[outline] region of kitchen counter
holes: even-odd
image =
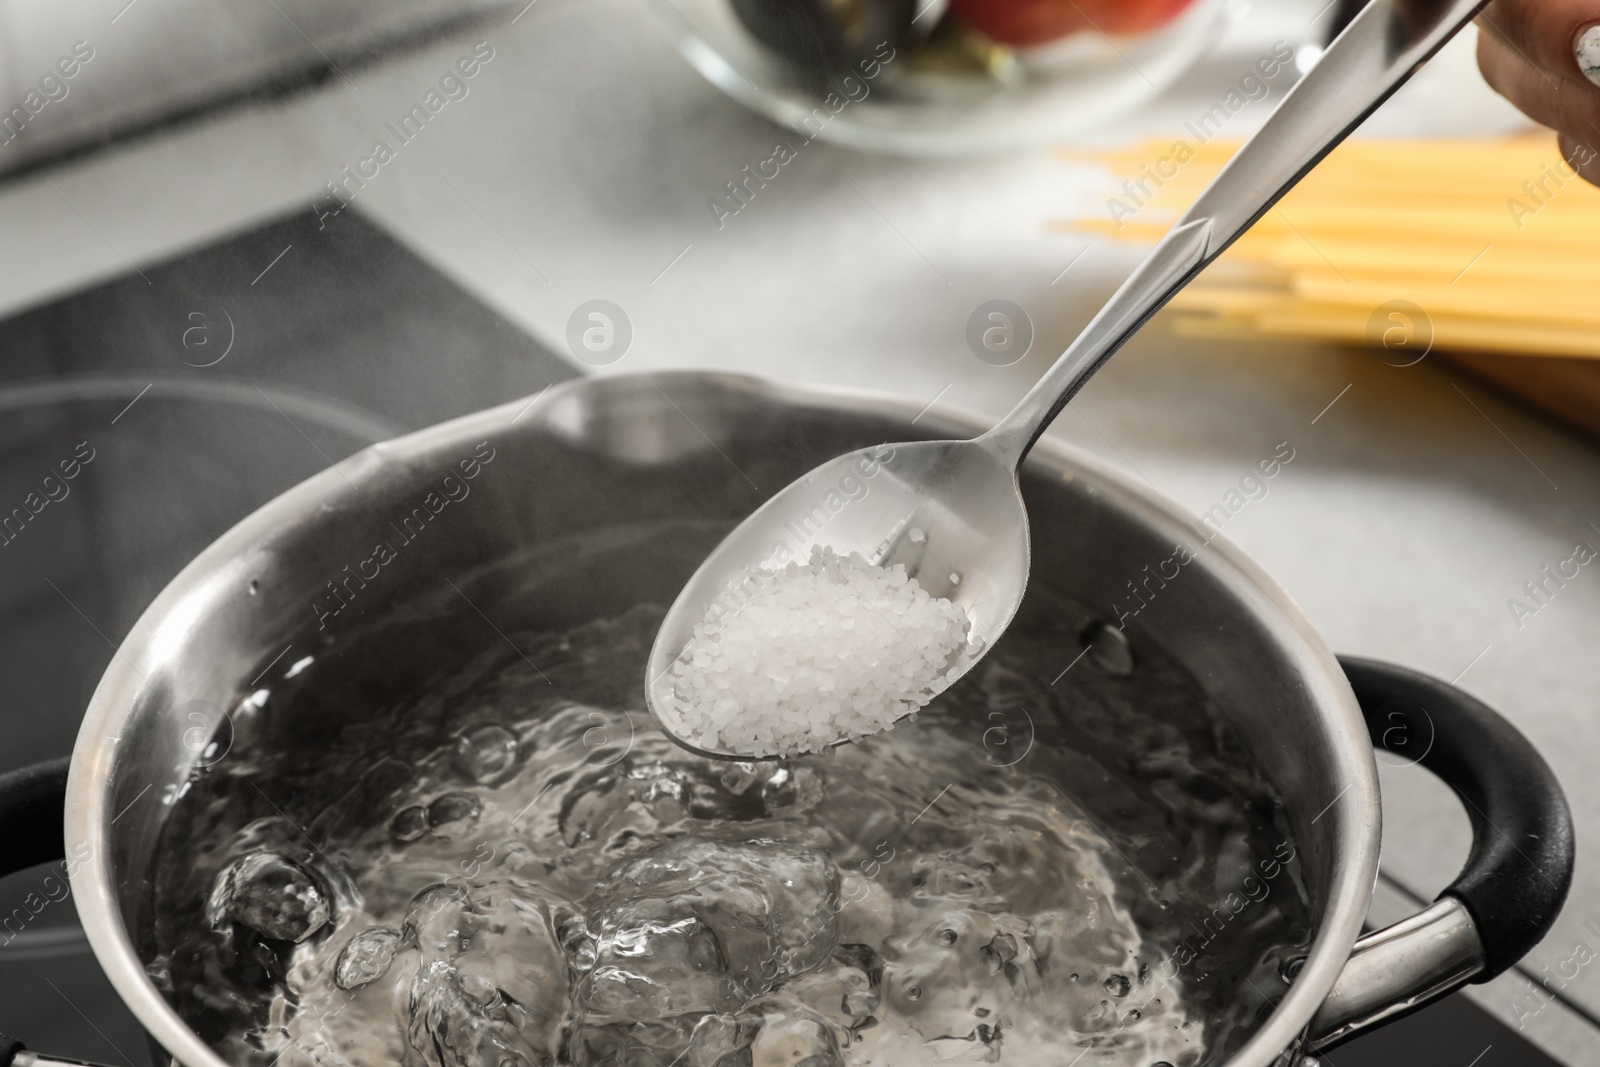
[[[1103,175],[1046,151],[938,164],[874,157],[809,142],[736,216],[719,221],[706,202],[791,134],[749,114],[703,82],[676,54],[661,15],[636,0],[539,0],[454,36],[298,95],[247,103],[0,184],[0,315],[138,269],[287,212],[328,213],[326,184],[372,153],[374,142],[455,63],[482,45],[492,54],[469,85],[355,195],[352,207],[549,348],[566,352],[567,319],[580,304],[600,297],[624,308],[634,336],[626,355],[595,373],[695,366],[886,390],[997,415],[1012,404],[1130,268],[1138,252],[1066,236],[1048,224],[1106,208]],[[1568,1064],[1600,1064],[1600,969],[1572,962],[1600,949],[1600,780],[1589,764],[1600,748],[1600,656],[1600,574],[1586,566],[1533,613],[1515,617],[1507,603],[1582,543],[1600,549],[1600,455],[1593,444],[1503,399],[1433,359],[1400,369],[1364,352],[1307,345],[1246,346],[1173,340],[1159,318],[1091,383],[1051,431],[1123,467],[1198,513],[1216,504],[1254,463],[1286,441],[1296,456],[1264,497],[1236,512],[1224,530],[1288,589],[1336,651],[1387,658],[1454,681],[1507,714],[1547,756],[1566,787],[1579,825],[1578,881],[1558,927],[1518,973],[1472,989],[1474,999]],[[1467,824],[1448,791],[1417,769],[1380,765],[1387,823],[1379,911],[1385,922],[1447,884],[1466,852]],[[1116,134],[1125,140],[1172,129],[1209,106],[1274,40],[1305,41],[1320,3],[1238,4],[1226,42],[1210,62]],[[1491,134],[1520,124],[1477,80],[1463,39],[1377,115],[1365,133]],[[1037,327],[1031,354],[1010,368],[989,367],[964,347],[967,315],[992,297],[1021,304]],[[238,296],[253,320],[296,314],[273,287],[320,231],[308,225]],[[171,367],[150,373],[178,379],[205,375],[181,359],[184,320],[170,323]],[[246,376],[266,339],[243,335],[228,370]],[[1562,999],[1546,1001],[1529,988],[1547,967]],[[1235,118],[1240,136],[1267,111],[1255,104]],[[109,50],[141,4],[101,34]],[[104,338],[110,367],[124,339]]]

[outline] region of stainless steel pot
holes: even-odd
[[[171,797],[233,726],[195,709],[230,708],[286,649],[336,658],[348,630],[517,553],[663,518],[705,517],[707,543],[654,552],[638,565],[578,573],[553,553],[546,596],[495,598],[491,589],[460,605],[461,627],[516,626],[569,624],[649,600],[668,601],[712,542],[770,493],[827,456],[884,441],[973,435],[982,420],[892,397],[790,388],[736,376],[681,373],[590,379],[369,448],[270,502],[207,549],[162,592],[124,642],[91,701],[64,786],[65,842],[56,837],[65,767],[47,766],[0,781],[0,811],[11,869],[64,856],[87,936],[109,977],[156,1042],[188,1067],[223,1067],[223,1060],[182,1022],[144,971],[151,952],[151,878]],[[1294,1061],[1458,987],[1503,972],[1545,934],[1564,900],[1573,864],[1571,817],[1549,769],[1519,734],[1486,707],[1441,683],[1381,664],[1335,660],[1291,600],[1253,564],[1174,505],[1073,449],[1045,440],[1030,457],[1022,478],[1034,527],[1034,579],[1145,632],[1190,670],[1247,744],[1286,802],[1315,916],[1315,940],[1288,993],[1228,1065],[1250,1067]],[[1464,873],[1431,907],[1397,926],[1360,937],[1377,870],[1381,820],[1373,741],[1436,771],[1463,796],[1476,830]],[[388,523],[412,521],[421,533],[373,579],[348,581]],[[1135,615],[1126,614],[1128,588],[1182,546],[1194,555]],[[290,744],[313,728],[284,702],[276,742]],[[392,663],[344,659],[339,668],[378,686]],[[0,1067],[48,1061],[0,1038]]]

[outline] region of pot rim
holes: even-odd
[[[582,377],[550,387],[544,393],[469,414],[367,447],[268,501],[210,544],[176,576],[144,611],[116,652],[92,695],[71,759],[63,826],[69,854],[87,842],[89,853],[69,874],[76,906],[90,946],[113,986],[150,1035],[185,1067],[231,1067],[190,1029],[150,980],[122,920],[107,843],[116,815],[110,809],[119,738],[137,704],[144,677],[138,665],[152,659],[158,637],[210,577],[247,556],[281,530],[345,499],[356,485],[392,464],[420,460],[495,428],[503,433],[510,415],[534,428],[560,428],[563,402],[582,392],[701,381],[793,407],[824,407],[924,421],[958,436],[974,436],[990,428],[992,418],[952,405],[923,406],[917,399],[881,391],[793,384],[726,372],[666,371]],[[1312,946],[1295,981],[1268,1019],[1222,1067],[1269,1067],[1295,1043],[1329,994],[1361,931],[1377,875],[1381,822],[1376,763],[1357,701],[1335,658],[1294,601],[1263,569],[1222,535],[1209,539],[1216,571],[1257,613],[1293,661],[1335,741],[1328,750],[1336,780],[1350,783],[1329,809],[1335,863]],[[1035,446],[1027,462],[1067,474],[1085,474],[1119,495],[1156,529],[1192,534],[1194,518],[1178,505],[1109,463],[1065,442],[1044,437]]]

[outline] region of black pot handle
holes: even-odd
[[[12,873],[65,857],[63,826],[69,758],[62,757],[0,775],[0,876]]]
[[[1473,843],[1462,871],[1440,895],[1462,900],[1478,926],[1487,966],[1473,981],[1486,982],[1510,968],[1545,937],[1565,902],[1571,884],[1575,855],[1574,827],[1566,798],[1552,770],[1528,740],[1502,716],[1467,693],[1438,679],[1390,664],[1351,657],[1339,657],[1361,707],[1374,745],[1404,759],[1417,761],[1449,785],[1462,801],[1472,825]]]
[[[65,858],[64,811],[70,757],[61,757],[0,775],[0,877]],[[92,1067],[81,1062],[32,1053],[19,1041],[0,1031],[0,1067],[24,1064],[28,1067]]]
[[[1472,847],[1460,873],[1425,912],[1359,940],[1331,995],[1310,1026],[1313,1043],[1323,1050],[1378,1024],[1403,1015],[1467,983],[1487,982],[1512,967],[1546,936],[1569,894],[1575,858],[1574,828],[1564,793],[1549,766],[1522,734],[1489,706],[1449,684],[1403,667],[1355,657],[1340,657],[1376,748],[1427,768],[1453,789],[1466,809],[1473,831]]]
[[[0,877],[65,857],[63,829],[69,758],[62,757],[0,775]],[[10,1067],[26,1049],[23,1043],[0,1032],[0,1067]],[[43,1063],[59,1063],[65,1061],[45,1060],[30,1056],[22,1058]]]

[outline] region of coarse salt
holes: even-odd
[[[844,557],[822,547],[806,563],[790,562],[782,571],[747,574],[734,607],[712,611],[699,623],[673,667],[672,695],[684,741],[703,749],[754,755],[789,755],[820,750],[835,742],[875,734],[930,702],[946,685],[946,670],[967,647],[968,619],[959,605],[927,593],[902,565],[886,568],[870,564],[856,554]]]

